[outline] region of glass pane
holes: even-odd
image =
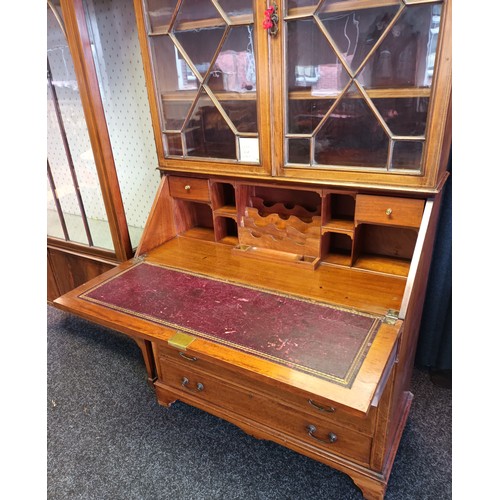
[[[289,99],[288,116],[288,132],[295,134],[312,134],[335,101],[334,99],[297,99],[293,98]]]
[[[197,29],[203,28],[209,26],[219,26],[225,24],[219,13],[210,0],[183,0],[178,14],[175,21],[175,31]]]
[[[369,9],[362,9],[346,12],[339,12],[342,2],[329,0],[325,2],[321,8],[319,16],[335,43],[342,56],[353,72],[357,69],[378,40],[399,9],[399,5],[395,5]]]
[[[175,155],[182,156],[183,152],[181,134],[166,134],[167,146],[169,155]]]
[[[342,98],[317,134],[315,145],[315,161],[319,164],[346,166],[361,166],[381,168],[386,168],[389,140],[387,135],[379,122],[360,93],[353,84],[346,95]]]
[[[309,19],[287,22],[287,40],[288,86],[289,92],[295,90],[306,91],[312,95],[327,95],[338,94],[351,79],[340,62],[333,49],[314,20]]]
[[[190,156],[194,156],[216,158],[224,158],[236,160],[236,139],[234,134],[217,108],[206,93],[202,91],[200,96],[192,113],[185,131],[186,137],[186,142],[191,146],[186,153]]]
[[[65,237],[62,225],[61,220],[57,211],[55,201],[50,184],[47,178],[47,236],[63,239],[65,239]]]
[[[227,15],[230,17],[233,22],[253,22],[253,0],[219,0],[219,4]]]
[[[304,15],[313,12],[316,7],[318,0],[290,0],[287,2],[288,6],[288,14],[299,14]]]
[[[310,139],[288,139],[288,163],[301,164],[310,164]]]
[[[312,133],[319,122],[334,102],[335,98],[350,80],[350,78],[324,35],[320,30],[316,22],[311,19],[305,19],[287,23],[288,32],[287,41],[287,54],[288,72],[287,76],[288,94],[288,107],[287,111],[288,123],[288,133]],[[316,99],[320,96],[324,99]]]
[[[241,132],[257,132],[256,74],[253,33],[253,26],[240,26],[231,29],[229,34],[217,58],[207,83],[216,96],[225,111],[234,124],[237,130]]]
[[[93,49],[93,53],[110,140],[131,240],[133,248],[138,245],[159,183],[159,177],[155,168],[157,161],[151,118],[142,63],[133,3],[126,0],[85,0],[84,4],[86,13],[87,25]],[[176,3],[162,1],[162,6],[169,8]]]
[[[47,89],[47,150],[48,160],[66,222],[70,240],[88,245],[114,250],[93,155],[71,56],[65,37],[51,9],[47,9],[47,55],[49,74]],[[55,235],[57,231],[48,226],[48,235]],[[48,216],[48,224],[53,219]]]
[[[257,133],[258,128],[257,119],[257,105],[255,100],[220,100],[221,105],[238,132],[247,133]]]
[[[420,170],[421,166],[423,149],[424,143],[417,141],[395,141],[393,149],[392,160],[392,169],[401,169]]]
[[[253,33],[253,26],[239,26],[231,29],[218,55],[212,71],[208,80],[208,84],[212,90],[236,92],[242,93],[255,92],[256,84],[256,72]],[[255,93],[253,97],[255,100]]]
[[[171,21],[173,13],[177,3],[177,0],[147,0],[146,3],[147,14],[149,18],[150,26],[153,33],[162,32],[166,32],[167,29]]]
[[[432,82],[435,55],[439,30],[441,5],[422,4],[418,5],[406,6],[402,14],[370,59],[368,64],[361,70],[360,81],[368,88],[389,87],[429,87]]]
[[[162,125],[162,130],[180,130],[191,107],[196,97],[199,86],[199,82],[178,50],[168,36],[152,36],[153,65],[155,70],[156,81],[162,105],[161,111]]]
[[[387,124],[394,135],[415,136],[425,136],[429,99],[430,98],[420,97],[418,98],[397,98],[377,99],[373,98],[372,100]]]
[[[183,0],[170,31],[166,35],[149,36],[156,84],[160,102],[160,113],[166,155],[215,158],[252,163],[256,163],[258,157],[250,146],[250,153],[242,155],[237,145],[238,133],[258,135],[257,84],[252,0],[222,0],[215,2],[208,0]],[[224,20],[229,18],[234,25],[228,26]],[[181,133],[182,144],[176,133]]]
[[[212,61],[215,56],[225,30],[225,27],[214,27],[192,31],[177,32],[176,37],[182,48],[190,59],[192,63],[199,72],[203,79],[210,67]]]

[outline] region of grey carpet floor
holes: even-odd
[[[348,476],[273,443],[254,439],[235,426],[178,401],[168,409],[158,405],[152,388],[148,385],[140,351],[135,342],[125,336],[48,306],[47,311],[47,499],[52,500],[70,500],[77,499],[116,500],[120,499],[225,500],[352,500],[364,498]],[[435,386],[425,371],[415,369],[411,385],[415,397],[389,482],[386,499],[444,500],[452,498],[452,414],[451,389]]]

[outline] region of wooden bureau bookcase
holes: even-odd
[[[153,122],[161,182],[135,257],[54,301],[56,306],[132,337],[141,347],[149,379],[162,406],[180,400],[232,422],[255,437],[276,442],[348,474],[367,498],[383,498],[412,399],[409,387],[451,140],[451,2],[380,0],[301,0],[276,2],[224,0],[134,0]]]

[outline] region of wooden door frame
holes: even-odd
[[[86,23],[83,0],[60,0],[66,37],[73,63],[83,109],[95,162],[98,177],[117,261],[125,261],[133,256],[133,252],[122,198],[103,106]],[[72,242],[67,242],[70,247]]]

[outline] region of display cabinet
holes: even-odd
[[[141,346],[149,378],[161,405],[180,400],[230,421],[257,438],[272,440],[346,473],[369,499],[383,498],[413,397],[409,388],[450,146],[451,60],[451,2],[376,0],[289,0],[270,5],[260,1],[135,0],[135,7],[153,122],[161,182],[135,257],[56,300],[56,306],[131,336]]]
[[[363,183],[433,189],[442,182],[447,160],[442,161],[441,152],[449,139],[446,133],[451,94],[450,17],[446,2],[388,0],[384,1],[308,0],[272,4],[277,24],[274,36],[262,28],[266,18],[266,3],[250,1],[178,3],[173,1],[136,3],[150,93],[160,168],[211,173],[249,174],[307,180]]]

